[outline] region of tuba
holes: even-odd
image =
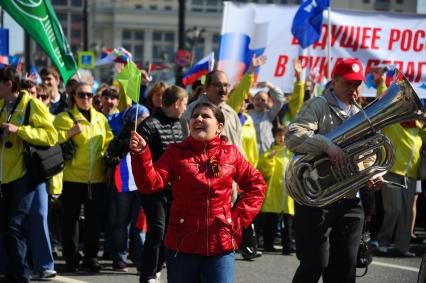
[[[313,207],[322,207],[335,202],[347,196],[355,195],[359,189],[365,186],[367,181],[373,178],[384,175],[394,162],[394,148],[389,139],[378,131],[389,125],[415,119],[425,120],[425,112],[419,98],[406,78],[395,69],[394,81],[383,95],[377,98],[362,110],[325,135],[329,139],[341,148],[348,156],[348,163],[343,169],[339,170],[333,165],[325,153],[317,156],[296,154],[289,163],[285,178],[286,188],[295,201],[302,205]],[[365,168],[359,167],[366,159],[373,160],[371,165]]]

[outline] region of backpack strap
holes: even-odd
[[[75,125],[76,123],[77,125],[77,121],[74,116],[70,111],[67,111],[68,114],[73,121]]]
[[[24,121],[23,125],[28,125],[29,123],[29,119],[31,108],[30,104],[31,104],[32,99],[30,99],[27,104],[25,112]]]

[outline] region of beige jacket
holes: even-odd
[[[322,96],[313,98],[306,102],[294,120],[289,126],[286,136],[286,143],[290,151],[297,153],[316,155],[326,153],[327,148],[333,142],[324,135],[341,125],[349,117],[346,112],[339,108],[336,98],[329,92],[324,92]],[[362,170],[372,165],[375,161],[376,156],[372,156],[363,160],[363,162],[358,164],[359,169]],[[356,107],[354,110],[355,113],[360,112]]]
[[[329,92],[325,92],[323,96],[313,98],[305,102],[301,110],[293,121],[289,126],[286,136],[286,143],[291,151],[298,153],[316,155],[325,153],[332,141],[325,137],[324,135],[339,126],[348,116],[345,111],[341,110],[338,105],[336,98]],[[331,106],[337,111],[337,115],[330,107]]]

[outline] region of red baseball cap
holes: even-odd
[[[338,59],[334,66],[332,73],[332,77],[333,79],[335,75],[337,75],[341,76],[344,80],[355,81],[359,81],[357,80],[364,81],[365,79],[364,75],[363,66],[362,64],[358,59],[354,58],[349,58],[347,59]]]

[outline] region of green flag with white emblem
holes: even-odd
[[[52,60],[58,69],[65,84],[71,76],[77,71],[77,66],[72,53],[64,35],[61,27],[54,10],[49,0],[1,0],[0,4],[13,19],[30,35]]]

